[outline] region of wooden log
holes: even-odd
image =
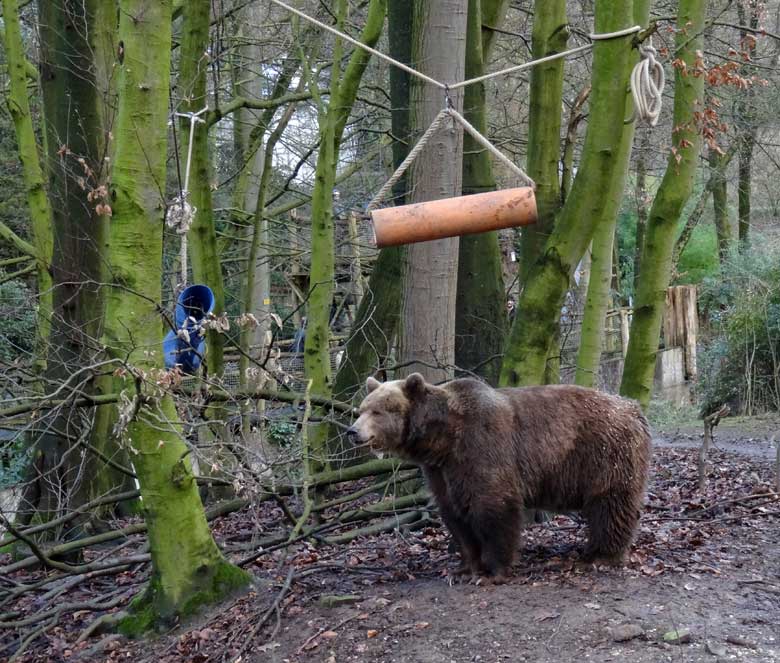
[[[534,190],[529,187],[511,189],[437,200],[375,210],[371,214],[377,248],[392,246],[485,232],[534,223],[538,217]]]

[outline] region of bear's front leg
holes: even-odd
[[[467,522],[456,514],[449,504],[445,505],[439,504],[439,511],[447,528],[451,534],[460,554],[460,564],[455,571],[455,575],[478,575],[480,567],[481,549],[477,538]]]
[[[426,480],[438,506],[439,512],[457,547],[460,554],[461,560],[459,567],[454,571],[456,575],[478,574],[481,554],[478,537],[476,537],[469,524],[460,513],[457,506],[452,502],[447,484],[441,469],[431,466],[423,466],[423,470]]]
[[[500,510],[473,514],[472,525],[478,539],[481,550],[479,574],[495,585],[506,582],[511,574],[511,568],[514,561],[518,535],[519,509],[513,506],[508,506]]]

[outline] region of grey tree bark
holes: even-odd
[[[401,356],[406,372],[420,371],[429,381],[441,381],[453,377],[455,310],[458,257],[458,237],[409,245],[407,250],[402,311]],[[440,81],[458,81],[464,78],[468,0],[414,0],[413,61],[415,68]],[[460,195],[462,179],[462,153],[463,141],[461,128],[446,124],[432,139],[416,161],[410,174],[410,202],[421,202]],[[443,90],[414,78],[411,89],[411,110],[414,133],[418,135],[426,129],[446,103]],[[459,90],[450,95],[451,103],[461,113],[463,105],[463,92]]]

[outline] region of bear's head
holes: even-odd
[[[405,379],[381,383],[370,376],[367,381],[367,395],[360,405],[360,415],[348,432],[355,444],[368,446],[380,458],[387,454],[393,454],[420,463],[437,464],[441,462],[448,446],[445,434],[448,423],[448,395],[445,389],[426,382],[422,375],[414,372]]]

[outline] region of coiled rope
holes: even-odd
[[[662,96],[665,84],[665,75],[663,67],[656,59],[656,51],[651,40],[646,44],[639,45],[641,59],[633,69],[630,79],[630,84],[635,110],[635,117],[646,122],[651,126],[656,126],[659,119],[662,107]]]

